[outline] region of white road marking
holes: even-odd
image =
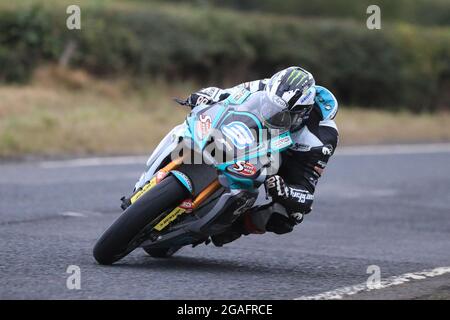
[[[425,270],[420,272],[408,273],[403,274],[398,276],[393,276],[381,281],[381,283],[376,287],[368,287],[367,283],[362,283],[357,285],[345,287],[333,290],[315,295],[307,296],[303,296],[293,299],[296,300],[331,300],[342,299],[342,298],[360,293],[374,290],[378,290],[386,288],[403,284],[412,280],[421,280],[450,273],[450,267],[440,267],[433,269]]]
[[[411,144],[389,145],[357,146],[350,146],[338,147],[336,151],[336,155],[341,156],[378,155],[386,155],[417,154],[444,153],[450,153],[450,143],[432,143],[430,144]],[[98,166],[119,165],[145,164],[148,158],[147,156],[123,156],[121,157],[106,157],[84,158],[66,160],[48,161],[40,162],[39,166],[46,169],[57,168],[86,167]]]
[[[400,189],[386,188],[377,188],[367,187],[363,188],[356,186],[349,186],[341,184],[336,184],[329,183],[321,185],[320,190],[320,195],[325,196],[335,196],[346,199],[355,199],[362,198],[360,199],[375,198],[379,198],[396,197],[401,191]]]
[[[414,154],[446,153],[450,153],[450,143],[431,143],[429,144],[411,144],[389,145],[358,146],[338,147],[336,151],[336,155],[341,156],[348,156],[371,155],[391,155]]]
[[[100,216],[103,214],[96,212],[80,212],[68,211],[64,211],[66,212],[62,212],[58,215],[70,217],[81,217],[83,218],[91,216]]]
[[[87,217],[87,215],[83,213],[77,212],[68,211],[60,213],[61,216],[76,217]]]

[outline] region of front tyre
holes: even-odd
[[[122,214],[103,234],[97,242],[93,250],[94,257],[99,264],[105,265],[109,265],[119,260],[135,249],[140,244],[132,244],[133,239],[150,223],[159,215],[163,212],[176,206],[180,203],[188,196],[188,191],[174,176],[170,175],[150,190],[141,196],[138,200],[125,210]]]

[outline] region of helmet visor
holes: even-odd
[[[291,120],[290,113],[286,106],[285,102],[277,96],[272,96],[271,99],[265,91],[260,100],[260,114],[263,120],[265,125],[271,128],[282,129],[289,129],[291,125]]]

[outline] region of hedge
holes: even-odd
[[[225,7],[243,11],[249,11],[293,15],[309,17],[348,18],[360,21],[365,21],[367,17],[366,11],[368,6],[374,4],[379,6],[381,10],[383,20],[390,21],[407,22],[415,24],[432,25],[439,25],[446,26],[450,25],[450,1],[446,0],[334,0],[244,0],[158,0],[162,2],[183,3],[189,3],[198,7],[210,6]],[[133,0],[138,2],[147,0]]]
[[[65,28],[65,10],[54,7],[34,6],[0,11],[0,81],[26,81],[35,67],[42,63],[57,62],[69,42],[76,43],[76,50],[70,61],[71,66],[85,69],[98,76],[120,76],[125,74],[138,79],[142,77],[163,77],[170,81],[193,79],[205,85],[212,84],[222,85],[269,76],[277,70],[292,65],[301,65],[315,74],[318,83],[330,87],[344,104],[391,108],[406,107],[418,111],[449,108],[450,74],[450,33],[448,28],[416,28],[407,24],[388,24],[378,31],[367,30],[365,26],[355,22],[324,19],[288,19],[258,15],[238,14],[227,11],[152,6],[149,10],[82,7],[82,30],[70,31]]]

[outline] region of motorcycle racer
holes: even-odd
[[[257,207],[242,215],[224,232],[212,237],[213,243],[217,246],[233,241],[243,235],[247,235],[251,233],[263,233],[267,231],[282,234],[291,232],[295,226],[303,221],[303,217],[312,210],[315,188],[330,158],[333,154],[338,143],[338,130],[334,121],[338,108],[337,100],[329,90],[321,86],[316,85],[314,78],[311,73],[300,67],[290,67],[276,73],[269,79],[256,80],[238,85],[229,89],[222,89],[215,87],[204,88],[190,95],[184,103],[194,108],[199,105],[215,103],[227,98],[231,94],[243,88],[253,92],[265,90],[268,94],[277,96],[287,103],[292,119],[290,131],[293,142],[292,146],[281,154],[282,164],[277,174],[268,178],[265,183],[266,192],[273,198],[271,202]]]

